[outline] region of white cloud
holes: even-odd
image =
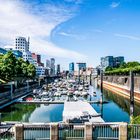
[[[62,6],[55,6],[53,5],[45,4],[41,7],[36,6],[34,12],[31,6],[16,0],[0,0],[0,41],[4,44],[9,44],[13,45],[13,43],[15,36],[26,36],[24,37],[30,36],[31,40],[31,47],[30,45],[31,51],[32,51],[45,55],[60,57],[71,58],[77,59],[82,59],[86,58],[86,56],[74,51],[60,48],[51,42],[49,38],[52,31],[57,25],[67,20],[73,16],[73,11],[71,12],[72,9],[68,9]]]
[[[112,8],[117,8],[120,4],[120,2],[116,3],[118,2],[111,2],[113,3],[109,6]]]
[[[60,32],[57,34],[64,36],[73,38],[77,40],[85,40],[86,38],[86,36],[77,34],[73,34],[64,32]]]
[[[117,34],[113,34],[118,37],[125,38],[132,40],[140,40],[140,37],[138,37],[130,35],[123,34],[119,34],[115,33]]]

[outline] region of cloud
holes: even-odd
[[[125,38],[132,40],[138,40],[139,42],[140,38],[140,37],[138,37],[130,35],[123,34],[119,34],[115,33],[117,34],[113,34],[118,37]]]
[[[60,32],[57,34],[64,36],[73,38],[77,40],[85,40],[86,38],[86,36],[77,34],[72,34],[64,32]]]
[[[118,2],[111,2],[113,3],[109,6],[112,8],[117,8],[120,4],[120,2],[116,3]]]
[[[31,51],[42,54],[43,55],[66,58],[82,59],[86,58],[86,56],[77,52],[71,50],[63,49],[57,46],[50,41],[50,35],[53,29],[58,25],[66,21],[72,17],[73,17],[74,10],[75,8],[68,9],[68,8],[62,5],[57,5],[46,3],[48,4],[38,5],[39,4],[32,5],[27,3],[23,3],[23,1],[17,0],[3,0],[5,1],[0,0],[0,42],[4,44],[13,45],[15,36],[26,36],[24,37],[30,36],[31,40],[30,44]]]

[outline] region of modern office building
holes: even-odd
[[[18,58],[22,57],[22,52],[21,52],[17,50],[11,50],[7,49],[7,50],[3,48],[0,48],[0,54],[5,54],[9,51],[12,51],[16,58]]]
[[[15,58],[22,58],[23,53],[20,51],[16,50],[12,50],[13,54],[17,57]]]
[[[101,69],[104,70],[106,69],[104,68],[111,67],[117,67],[124,62],[124,57],[122,56],[115,57],[111,56],[107,56],[105,57],[101,57]]]
[[[69,64],[69,71],[70,73],[74,73],[74,62],[73,62]]]
[[[29,61],[32,65],[33,63],[32,55],[30,51],[25,51],[25,53],[24,51],[22,56],[24,60],[25,61]]]
[[[46,67],[50,68],[51,66],[50,60],[47,59],[46,62]]]
[[[33,64],[36,66],[43,66],[44,68],[44,64],[42,63],[41,62],[41,55],[33,53],[32,54]]]
[[[114,67],[118,67],[122,64],[124,63],[124,57],[122,56],[117,56],[119,57],[115,57],[114,60]]]
[[[60,64],[57,64],[57,73],[56,71],[57,75],[60,75],[61,71],[60,73]]]
[[[86,63],[80,63],[82,62],[78,63],[77,62],[79,70],[86,70]]]
[[[38,76],[42,76],[45,75],[46,70],[47,69],[41,66],[37,66],[36,69],[36,73]]]
[[[53,58],[51,58],[51,59],[50,63],[51,61],[50,66],[50,73],[53,77],[55,74],[55,59]]]
[[[0,54],[6,54],[7,52],[8,51],[2,48],[0,48]]]

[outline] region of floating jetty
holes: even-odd
[[[24,104],[65,104],[65,101],[59,101],[61,100],[55,101],[33,101],[35,100],[29,101],[25,101],[17,100],[14,102]],[[82,102],[86,102],[90,104],[101,104],[101,102],[97,100],[98,101],[84,101]],[[104,104],[108,103],[108,101],[103,101],[102,104]],[[77,101],[72,101],[75,102]]]
[[[77,122],[79,121],[84,122],[86,121],[94,123],[102,123],[105,121],[101,118],[100,114],[97,113],[94,109],[88,102],[83,101],[71,102],[67,102],[67,100],[64,104],[63,117],[63,121],[66,122],[70,122],[74,120],[78,121]]]

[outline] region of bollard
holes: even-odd
[[[92,123],[86,122],[85,125],[84,136],[84,140],[92,140],[92,136],[93,128]]]
[[[59,136],[58,129],[58,123],[53,123],[49,126],[51,127],[50,130],[50,140],[58,140],[59,138],[58,134]]]
[[[24,129],[23,124],[16,124],[15,127],[15,136],[16,140],[24,140]]]
[[[119,140],[127,140],[127,123],[120,123],[119,126]]]

